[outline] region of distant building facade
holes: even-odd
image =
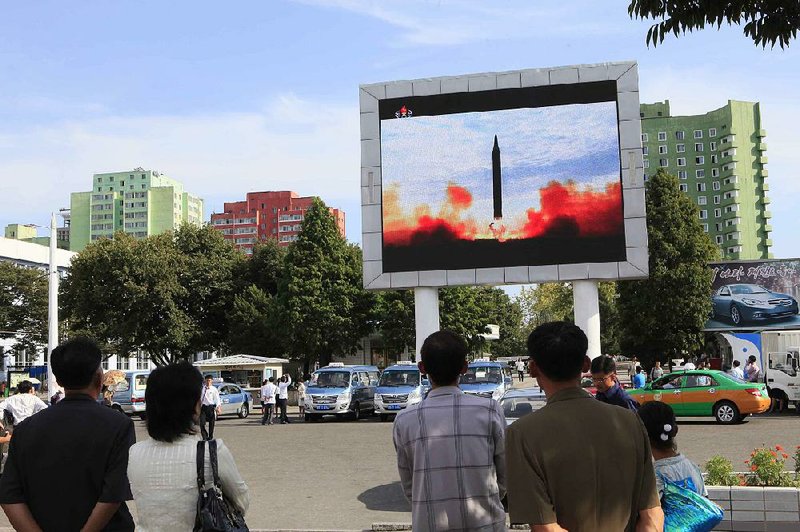
[[[223,236],[246,254],[251,254],[255,243],[273,239],[283,246],[287,246],[296,240],[300,232],[305,212],[312,204],[314,197],[300,197],[296,192],[288,191],[247,192],[245,201],[226,202],[222,213],[211,214],[211,225],[221,232]],[[336,207],[330,209],[341,235],[345,237],[345,213]]]
[[[681,190],[687,194],[698,207],[700,219],[704,229],[718,245],[725,259],[765,259],[774,257],[769,249],[772,245],[767,176],[766,131],[762,128],[760,103],[729,100],[726,106],[701,115],[689,116],[671,116],[668,101],[641,105],[641,116],[645,180],[661,167],[679,178]]]
[[[50,236],[38,236],[38,226],[31,224],[10,224],[5,227],[4,234],[4,238],[46,246],[50,245]],[[57,228],[57,248],[69,250],[69,222],[67,219],[66,226]]]
[[[94,174],[92,191],[71,193],[70,250],[79,252],[91,242],[104,237],[111,238],[115,232],[122,231],[139,239],[176,229],[183,223],[202,225],[204,219],[202,199],[186,191],[182,183],[165,176],[156,171],[138,168],[128,171]]]

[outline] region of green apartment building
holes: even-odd
[[[183,222],[203,224],[203,200],[185,191],[182,184],[155,171],[138,168],[130,171],[94,174],[92,191],[71,193],[70,251],[78,252],[91,242],[103,237],[111,238],[116,231],[123,231],[137,238],[142,238],[178,228]]]
[[[729,100],[725,106],[702,115],[688,116],[671,116],[669,100],[657,103],[641,105],[642,131],[645,179],[662,168],[679,178],[681,190],[689,195],[698,207],[701,221],[705,230],[718,245],[725,259],[771,259],[771,232],[767,177],[766,132],[762,127],[759,103]]]

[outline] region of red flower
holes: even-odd
[[[782,457],[785,459],[787,459],[789,455],[788,454],[784,452],[783,454],[782,452]]]
[[[784,449],[781,445],[777,445],[776,444],[775,449],[779,451],[783,451]]]
[[[753,465],[750,467],[751,471],[755,472],[758,469],[756,465]]]

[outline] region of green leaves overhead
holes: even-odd
[[[9,339],[11,349],[23,349],[32,353],[40,346],[47,343],[48,319],[48,281],[46,272],[36,269],[22,267],[8,262],[0,261],[0,338]],[[3,349],[0,348],[0,357]]]

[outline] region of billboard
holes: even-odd
[[[365,288],[524,283],[584,279],[642,278],[647,276],[647,249],[637,74],[635,62],[602,64],[367,85],[361,87],[362,179],[362,210]]]
[[[713,263],[709,264],[713,274],[711,315],[704,328],[709,331],[736,330],[800,329],[800,315],[798,315],[798,301],[800,297],[800,259],[786,259],[784,260],[738,261]]]

